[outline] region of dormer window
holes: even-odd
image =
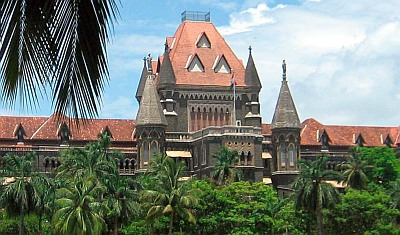
[[[60,137],[62,141],[69,141],[70,137],[71,137],[71,133],[68,127],[64,121],[60,126],[58,130],[58,133],[57,133],[59,137]]]
[[[188,69],[189,72],[204,72],[204,66],[197,54],[193,55],[190,55],[188,58],[185,68]]]
[[[111,138],[113,138],[113,136],[108,126],[108,125],[104,127],[106,128],[103,128],[102,133],[102,134],[107,136]]]
[[[365,143],[365,141],[361,134],[362,133],[360,133],[357,138],[355,142],[355,145],[356,143],[359,147],[363,147]]]
[[[231,73],[231,69],[224,55],[220,55],[222,56],[217,56],[213,66],[212,69],[217,73]]]
[[[26,133],[21,123],[20,123],[18,124],[17,124],[14,130],[14,137],[15,135],[17,139],[20,143],[21,142],[24,140],[24,136],[26,136]]]
[[[322,146],[321,149],[324,150],[328,150],[329,144],[331,141],[326,131],[327,130],[323,130],[323,131],[320,137],[318,142],[320,142]]]
[[[197,37],[196,43],[195,43],[198,48],[211,48],[211,44],[210,41],[207,36],[205,32],[201,32],[203,33],[199,34],[198,39]]]
[[[389,134],[388,134],[385,139],[384,142],[384,144],[388,147],[392,147],[393,143],[393,142]]]

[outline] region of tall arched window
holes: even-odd
[[[286,147],[284,143],[281,143],[280,148],[280,156],[281,166],[286,166]]]
[[[295,164],[295,149],[293,144],[290,144],[289,147],[288,151],[289,153],[289,162],[290,166],[294,166]]]
[[[153,141],[151,144],[151,156],[153,156],[160,151],[158,149],[158,145],[157,141]]]
[[[144,165],[147,165],[149,162],[149,146],[147,141],[145,141],[144,143],[143,141],[142,148],[143,149],[142,156]]]

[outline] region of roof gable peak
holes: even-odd
[[[205,70],[204,66],[197,53],[193,54],[195,55],[189,55],[185,68],[190,72],[204,72]]]

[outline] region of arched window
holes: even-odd
[[[281,143],[280,146],[280,156],[281,166],[286,166],[286,147],[284,143]]]
[[[242,150],[240,157],[240,161],[239,165],[245,165],[245,155],[243,151]]]
[[[290,144],[289,147],[288,151],[289,153],[289,162],[290,166],[294,166],[295,164],[295,149],[293,144]]]
[[[151,144],[151,156],[153,156],[159,152],[158,148],[158,144],[157,141],[153,141]]]
[[[253,165],[252,160],[252,156],[250,150],[247,155],[247,165]]]
[[[142,147],[143,151],[142,153],[142,157],[144,165],[147,165],[149,162],[149,146],[147,141],[145,141],[144,143],[143,141]]]

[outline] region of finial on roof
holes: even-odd
[[[285,60],[283,60],[282,65],[283,74],[282,75],[283,81],[286,81],[286,64]]]
[[[252,52],[252,47],[250,45],[248,49],[249,49],[249,54],[253,53]]]
[[[151,54],[148,54],[147,59],[146,57],[147,63],[147,68],[149,72],[152,72],[152,59]]]

